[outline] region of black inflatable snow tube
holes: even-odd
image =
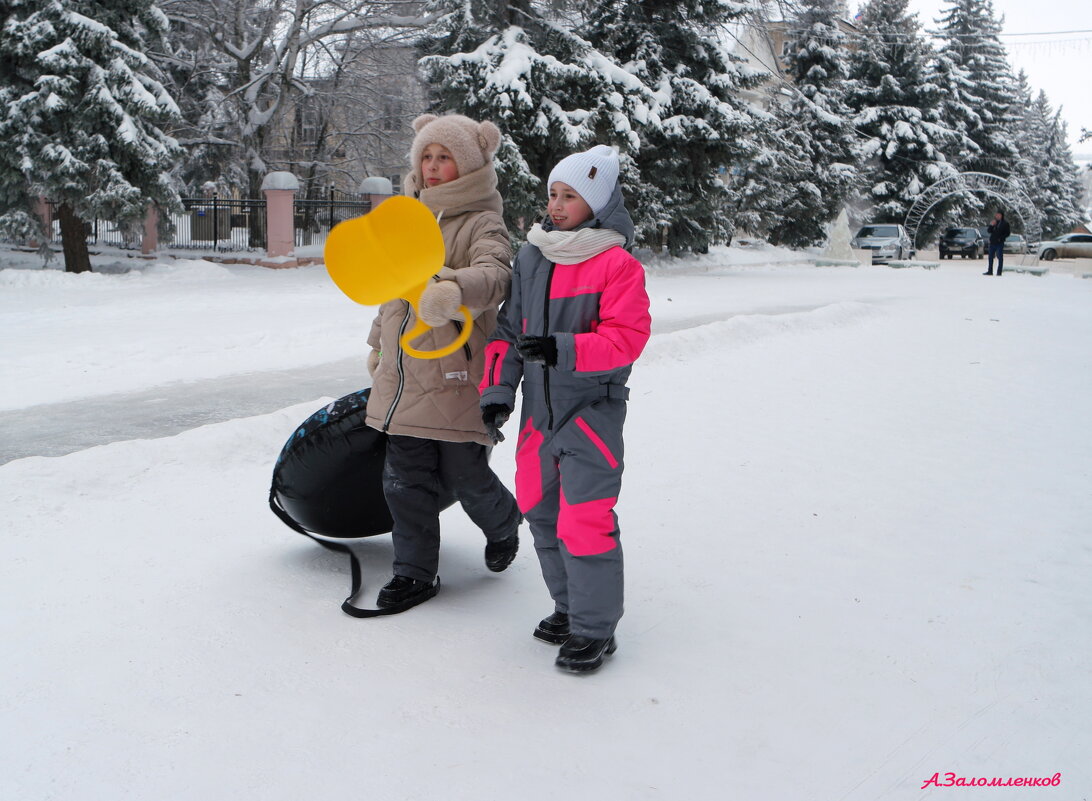
[[[283,447],[274,468],[270,496],[271,508],[283,522],[301,533],[337,538],[360,538],[391,532],[393,522],[383,494],[382,478],[387,436],[365,424],[369,388],[347,395],[315,412],[300,425]]]

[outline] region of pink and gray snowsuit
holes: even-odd
[[[571,633],[594,639],[610,638],[623,612],[623,563],[615,505],[619,494],[623,469],[623,431],[630,370],[650,336],[649,303],[642,264],[617,245],[579,264],[561,265],[549,262],[538,248],[527,243],[516,256],[510,293],[486,352],[486,372],[481,385],[481,405],[501,404],[513,409],[516,389],[522,379],[523,401],[516,455],[516,499],[530,526],[545,581],[558,611],[568,613]],[[555,367],[525,363],[513,344],[519,333],[555,337],[558,355]],[[600,215],[581,226],[615,229],[631,244],[634,228],[618,186]]]

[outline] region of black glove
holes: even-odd
[[[497,444],[504,441],[505,437],[500,431],[500,427],[508,420],[512,410],[508,406],[501,404],[488,404],[482,408],[482,419],[488,434],[495,444]]]
[[[519,334],[516,340],[516,348],[525,362],[541,363],[547,366],[556,366],[558,355],[556,341],[552,336],[542,337],[524,334]]]

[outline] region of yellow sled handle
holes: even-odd
[[[400,338],[399,343],[404,352],[413,357],[421,359],[432,359],[441,358],[455,352],[468,341],[473,327],[473,318],[467,306],[460,306],[458,310],[463,316],[465,322],[459,335],[452,343],[432,351],[423,351],[413,347],[410,343],[432,328],[418,317],[413,327]],[[410,300],[416,313],[417,305],[414,301]],[[421,293],[417,292],[418,301]],[[423,291],[424,285],[419,290]]]
[[[454,352],[466,342],[472,330],[472,316],[465,306],[459,308],[466,322],[459,337],[449,345],[433,351],[422,351],[407,344],[431,328],[419,318],[419,300],[428,282],[442,267],[445,259],[445,248],[440,228],[431,211],[418,200],[403,196],[388,198],[366,215],[342,222],[331,230],[324,248],[326,267],[331,279],[350,299],[363,305],[378,305],[400,297],[411,304],[417,319],[413,328],[400,338],[400,344],[409,355],[422,359],[440,358]]]

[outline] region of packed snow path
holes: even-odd
[[[170,436],[199,426],[263,414],[328,395],[340,396],[369,385],[363,359],[358,357],[308,368],[235,375],[183,383],[173,383],[142,391],[106,395],[80,400],[0,412],[0,464],[29,456],[60,456],[91,447],[124,440]]]
[[[370,385],[361,356],[313,367],[241,374],[184,383],[177,382],[138,392],[121,393],[0,412],[0,464],[30,456],[60,456],[91,447],[124,440],[169,436],[204,425],[269,413],[292,405],[326,396],[339,397]],[[682,320],[667,321],[663,326],[654,325],[654,333],[666,333],[724,320],[740,315],[721,311]],[[753,312],[758,315],[794,314],[817,307],[802,306],[785,308],[764,308]]]

